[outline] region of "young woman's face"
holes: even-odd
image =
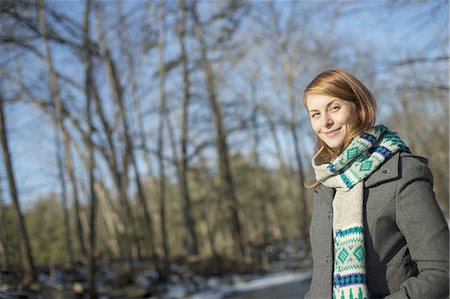
[[[326,144],[331,148],[341,150],[346,137],[358,120],[357,110],[354,103],[325,95],[316,95],[312,94],[307,96],[306,103],[307,109],[309,113],[312,128],[317,136]]]

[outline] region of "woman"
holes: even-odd
[[[304,104],[309,114],[312,128],[317,136],[316,151],[312,161],[316,179],[314,186],[313,211],[310,234],[313,257],[313,275],[310,289],[304,298],[446,298],[449,292],[448,279],[449,253],[448,226],[435,198],[432,186],[432,175],[425,158],[413,155],[403,141],[396,134],[383,125],[375,125],[376,102],[370,91],[355,77],[343,70],[331,70],[319,74],[307,87],[304,93]]]

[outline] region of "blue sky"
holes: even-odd
[[[380,7],[387,5],[388,1],[360,1],[355,4],[365,9],[356,13],[350,13],[338,23],[338,31],[346,34],[348,39],[360,44],[372,50],[379,61],[377,76],[390,76],[384,70],[386,62],[400,60],[408,57],[411,53],[416,54],[429,45],[432,38],[437,32],[441,32],[440,37],[448,37],[448,5],[443,9],[436,12],[434,19],[427,18],[424,14],[441,1],[431,1],[417,6],[412,0],[410,7],[391,13],[381,12]],[[8,105],[7,115],[13,161],[16,172],[16,180],[18,184],[22,203],[24,207],[29,207],[38,196],[43,196],[53,190],[58,191],[57,174],[53,143],[54,133],[48,118],[34,108],[21,104],[12,106]],[[57,9],[75,17],[81,22],[84,2],[78,1],[50,1],[57,5]],[[143,1],[130,1],[125,2],[126,10],[131,9]],[[2,185],[3,197],[7,199],[4,176],[2,175]],[[328,20],[316,18],[315,23],[319,26]],[[288,7],[289,1],[277,1],[278,5]],[[443,54],[427,49],[427,55],[438,55]],[[322,1],[323,5],[336,5],[335,1]],[[46,87],[46,82],[42,82],[42,87]],[[259,2],[255,1],[251,3],[257,4]],[[349,4],[347,0],[344,4]]]

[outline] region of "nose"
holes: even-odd
[[[328,114],[324,114],[322,120],[322,125],[323,127],[327,127],[327,128],[333,125],[333,121],[331,117],[330,118]]]

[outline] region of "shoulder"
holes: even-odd
[[[399,155],[401,164],[400,166],[403,168],[425,167],[428,167],[428,159],[422,156],[417,155],[409,153],[401,152],[396,154]]]
[[[431,171],[428,165],[428,159],[421,156],[408,153],[401,153],[399,161],[399,168],[401,176],[403,182],[406,183],[417,180],[425,180],[431,183],[433,182],[433,176]]]
[[[401,171],[404,170],[408,170],[416,168],[424,168],[422,167],[428,168],[428,159],[422,156],[410,153],[404,152],[398,152],[393,155],[383,164],[381,168],[386,169],[393,169],[397,168]]]
[[[370,176],[369,176],[365,182],[365,187],[371,187],[386,182],[398,180],[409,180],[415,177],[424,177],[427,179],[432,180],[432,176],[428,166],[428,161],[425,157],[403,152],[397,152],[391,156]]]

